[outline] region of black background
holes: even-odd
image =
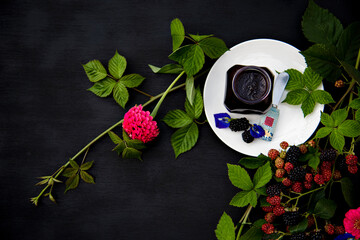
[[[194,149],[175,160],[170,140],[173,130],[159,121],[161,134],[143,154],[144,162],[120,159],[112,150],[113,145],[107,136],[91,147],[87,160],[96,162],[89,172],[96,177],[96,185],[81,182],[78,189],[64,194],[64,185],[58,184],[53,192],[58,204],[53,204],[45,197],[37,208],[30,203],[29,198],[37,195],[43,188],[34,186],[39,176],[50,175],[86,144],[108,127],[122,118],[125,110],[119,107],[112,98],[101,99],[86,90],[92,85],[88,80],[81,65],[93,59],[100,59],[105,66],[116,50],[127,59],[128,65],[126,73],[139,73],[147,78],[139,88],[153,95],[163,92],[174,77],[170,75],[154,75],[146,64],[161,66],[171,62],[167,58],[171,51],[170,21],[176,17],[181,18],[187,33],[212,34],[222,38],[229,48],[243,41],[258,38],[272,38],[286,42],[304,51],[310,45],[301,32],[301,19],[308,1],[292,0],[180,1],[149,0],[115,1],[73,0],[61,1],[28,1],[2,0],[0,4],[0,110],[0,191],[0,236],[4,239],[215,239],[214,230],[223,211],[227,211],[236,222],[244,210],[228,206],[229,202],[238,190],[228,180],[226,163],[235,163],[243,156],[226,146],[217,138],[208,125],[201,126],[199,140]],[[345,26],[359,19],[355,1],[343,0],[317,0],[319,5],[330,10]],[[184,90],[168,95],[157,116],[160,120],[169,110],[183,107]],[[145,102],[148,98],[130,90],[130,99],[126,107]]]

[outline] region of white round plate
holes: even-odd
[[[259,123],[261,115],[229,113],[224,105],[224,99],[226,80],[226,74],[227,70],[236,64],[262,66],[267,67],[273,74],[276,78],[279,72],[292,68],[303,72],[307,66],[304,58],[295,47],[281,41],[269,39],[256,39],[241,43],[233,47],[219,58],[213,66],[207,77],[204,88],[204,104],[206,116],[211,127],[215,133],[226,145],[235,150],[246,155],[253,156],[257,156],[261,153],[267,155],[268,151],[273,148],[278,149],[281,141],[286,141],[291,145],[297,145],[305,142],[313,133],[316,129],[320,121],[320,116],[324,106],[321,104],[316,104],[313,112],[304,118],[300,105],[293,106],[286,103],[280,103],[278,107],[280,114],[272,141],[265,141],[260,139],[256,139],[251,143],[245,143],[242,139],[241,132],[233,132],[228,128],[224,129],[220,129],[215,126],[215,121],[214,114],[219,113],[227,113],[233,118],[246,117],[252,123]],[[285,91],[282,97],[281,102],[286,97],[287,91]],[[322,83],[319,89],[323,89]]]

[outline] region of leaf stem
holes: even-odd
[[[252,206],[249,204],[243,216],[239,222],[241,225],[237,235],[236,240],[238,240],[240,238],[242,230],[243,230],[244,225],[246,225],[246,222],[250,213],[252,209]]]
[[[185,71],[182,71],[169,86],[167,89],[162,95],[160,99],[157,104],[153,110],[151,114],[151,115],[154,119],[156,115],[158,111],[158,110],[166,96],[170,91],[171,89],[175,84],[185,73]]]

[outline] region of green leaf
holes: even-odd
[[[302,103],[301,108],[303,112],[305,118],[308,114],[309,114],[313,112],[315,105],[316,104],[312,96],[311,95]]]
[[[355,119],[356,121],[360,121],[360,109],[356,111],[355,114]]]
[[[88,170],[92,167],[94,162],[92,161],[91,161],[81,164],[80,169],[84,171],[84,170]]]
[[[187,113],[182,110],[176,109],[177,110],[172,110],[167,113],[163,119],[164,122],[169,126],[173,128],[181,128],[186,126],[192,123],[193,121],[193,120]]]
[[[355,208],[354,193],[354,187],[352,181],[347,177],[343,177],[345,178],[342,178],[340,182],[341,182],[341,187],[344,198],[346,202],[350,208]]]
[[[220,219],[216,229],[215,232],[215,234],[218,240],[235,240],[235,227],[233,222],[230,216],[225,213],[227,212],[224,212]]]
[[[123,83],[119,82],[117,82],[113,90],[113,96],[116,102],[123,108],[125,108],[125,104],[127,103],[129,96],[128,90],[127,89]]]
[[[193,105],[194,100],[195,96],[195,95],[194,78],[192,77],[188,77],[186,78],[185,87],[186,93],[187,99],[188,99],[190,104]]]
[[[185,110],[189,116],[193,119],[195,118],[195,110],[194,106],[190,104],[189,100],[186,97],[185,101],[185,105],[184,103]]]
[[[193,103],[194,107],[194,116],[197,120],[201,115],[203,110],[203,99],[201,93],[200,87],[196,87],[198,88],[195,90],[195,94],[194,105]]]
[[[307,8],[303,16],[302,23],[302,29],[305,36],[309,41],[316,43],[331,44],[335,45],[343,31],[343,27],[340,21],[331,13],[327,10],[322,8],[315,4],[313,0],[310,0]]]
[[[304,88],[305,85],[303,77],[303,74],[299,71],[295,69],[289,69],[284,72],[287,72],[289,75],[289,79],[287,84],[286,87],[287,90],[293,90],[300,89]]]
[[[178,49],[169,56],[170,59],[179,62],[183,67],[188,77],[192,76],[199,72],[205,62],[205,57],[203,51],[199,45],[186,45]]]
[[[195,40],[196,42],[200,42],[202,40],[206,38],[212,37],[213,35],[214,34],[208,35],[201,35],[195,34],[197,35],[193,34],[189,34],[189,36]]]
[[[264,187],[258,188],[256,188],[254,189],[256,193],[260,195],[267,196],[266,189],[265,185]]]
[[[330,219],[334,216],[337,206],[336,202],[335,202],[332,200],[324,198],[322,198],[317,202],[315,206],[314,213],[315,214],[319,217],[326,220]]]
[[[128,146],[129,147],[134,148],[138,150],[145,149],[146,147],[146,145],[140,140],[136,139],[133,139],[129,140],[126,142]]]
[[[292,233],[299,233],[303,232],[307,229],[308,225],[308,220],[309,219],[305,218],[304,219],[300,221],[297,225],[293,226],[291,226],[289,227],[289,231]]]
[[[180,47],[183,41],[185,36],[185,32],[184,27],[181,21],[177,18],[176,18],[174,19],[173,19],[170,26],[172,39],[173,51],[174,51]]]
[[[284,101],[282,101],[292,105],[297,105],[301,104],[309,97],[309,93],[307,90],[303,89],[295,89],[297,90],[293,90],[287,93],[287,95]]]
[[[325,198],[325,190],[323,189],[316,192],[313,192],[310,196],[310,198],[308,202],[308,211],[309,213],[313,213],[317,202],[321,199]]]
[[[323,138],[327,136],[332,132],[333,128],[331,127],[324,127],[320,128],[317,132],[315,136],[315,138]]]
[[[308,90],[313,91],[322,83],[322,79],[323,79],[320,75],[315,72],[309,67],[307,67],[304,72],[303,76],[305,85]]]
[[[343,135],[339,133],[338,129],[335,129],[331,132],[330,137],[330,144],[337,150],[341,153],[344,147],[345,143],[345,139]]]
[[[87,63],[83,65],[82,65],[87,75],[88,79],[92,82],[96,82],[103,79],[107,76],[107,74],[106,70],[99,60],[92,60]]]
[[[124,129],[123,128],[122,134],[124,141],[127,142],[131,140],[130,138]]]
[[[122,157],[125,159],[137,159],[142,160],[141,158],[142,152],[134,148],[130,147],[126,147],[123,151],[122,153]]]
[[[320,44],[316,44],[305,50],[300,53],[304,56],[309,67],[310,67],[324,78],[329,81],[334,81],[338,79],[341,74],[341,70],[339,62],[335,56],[335,50]]]
[[[336,110],[333,112],[332,112],[330,116],[334,119],[334,125],[337,126],[339,125],[347,118],[348,114],[347,110],[344,108],[345,109],[340,109]]]
[[[316,90],[311,93],[312,98],[317,102],[321,104],[326,104],[333,103],[335,102],[330,93],[327,92],[323,90]]]
[[[76,174],[76,175],[69,177],[65,183],[66,185],[65,193],[69,190],[77,188],[79,183],[79,174]]]
[[[138,87],[143,81],[145,78],[142,76],[138,74],[130,74],[122,77],[119,81],[127,87],[130,88]]]
[[[320,153],[316,152],[317,153],[310,153],[308,154],[309,158],[308,165],[309,166],[315,170],[316,171],[318,166],[320,162]]]
[[[360,124],[358,121],[354,120],[346,120],[340,124],[338,128],[339,133],[345,136],[346,137],[356,137],[360,135]]]
[[[172,64],[168,64],[160,68],[149,64],[149,66],[154,73],[172,74],[180,74],[183,70],[182,66],[178,64],[176,64],[170,63]]]
[[[228,168],[228,175],[231,182],[234,186],[239,188],[243,190],[249,190],[253,189],[254,186],[249,175],[245,169],[237,165],[227,164]]]
[[[264,233],[261,229],[261,227],[253,226],[246,232],[246,233],[239,238],[239,240],[261,240],[263,238],[264,234]],[[276,239],[275,237],[274,239]]]
[[[335,127],[335,122],[333,118],[328,114],[324,112],[321,112],[321,123],[326,126],[329,127]]]
[[[81,179],[87,183],[89,183],[94,184],[95,182],[93,176],[92,176],[88,173],[85,171],[80,171],[80,173]]]
[[[123,140],[116,134],[112,131],[109,131],[108,134],[110,138],[114,144],[118,144],[122,142]]]
[[[120,157],[120,153],[121,155],[124,150],[125,150],[126,146],[124,141],[122,141],[116,146],[115,147],[112,151],[116,151]]]
[[[337,44],[337,55],[339,59],[347,62],[351,64],[351,65],[355,65],[355,63],[358,51],[360,47],[360,22],[355,22],[351,24],[350,24],[343,32]]]
[[[174,150],[175,156],[176,159],[180,154],[190,150],[196,143],[198,139],[199,132],[196,123],[195,124],[194,122],[190,124],[177,130],[177,131],[172,134],[171,139],[171,143]]]
[[[88,90],[92,92],[96,95],[100,97],[106,97],[110,95],[116,83],[116,81],[108,77],[106,77],[106,78],[97,82],[90,88]]]
[[[360,109],[360,98],[355,98],[357,99],[354,99],[350,102],[349,107],[353,108],[354,109]]]
[[[68,167],[70,168],[66,168],[63,172],[62,175],[65,177],[71,177],[77,174],[78,170],[79,169],[72,168]]]
[[[254,188],[260,188],[264,186],[271,180],[272,176],[272,172],[270,164],[270,162],[267,162],[266,164],[260,167],[259,167],[254,176],[253,180]]]
[[[357,81],[358,84],[360,84],[360,71],[358,70],[353,66],[346,62],[342,61],[341,60],[341,65],[343,66],[345,70],[349,75],[352,78]]]
[[[108,67],[110,74],[117,79],[120,79],[124,72],[126,68],[127,64],[125,57],[122,56],[116,51],[114,56],[109,60]]]
[[[209,37],[200,41],[199,44],[201,48],[207,56],[211,58],[211,59],[215,59],[218,58],[225,53],[228,49],[224,41],[218,38],[214,37]]]
[[[75,169],[79,169],[79,166],[74,160],[70,159],[69,161],[71,166]]]
[[[259,158],[255,157],[242,157],[244,158],[240,159],[239,164],[240,164],[246,168],[251,169],[256,169],[263,165],[266,160],[264,159]]]
[[[249,190],[251,191],[242,191],[236,194],[233,198],[230,203],[230,205],[237,207],[244,207],[251,203],[253,203],[255,202],[255,206],[256,206],[257,198],[256,192],[253,190]],[[251,204],[253,206],[254,208],[253,204]]]

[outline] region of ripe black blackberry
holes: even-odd
[[[316,233],[312,233],[310,239],[313,240],[322,240],[323,239],[323,235],[319,232],[314,232]]]
[[[243,132],[242,135],[243,141],[247,143],[251,143],[254,139],[255,138],[251,135],[250,130],[247,130]]]
[[[244,118],[239,118],[241,119],[231,119],[229,127],[232,131],[236,132],[241,131],[248,129],[250,125],[248,119]]]
[[[288,177],[289,177],[290,180],[294,182],[295,181],[300,181],[300,182],[304,181],[305,176],[306,174],[306,170],[304,168],[300,167],[294,167],[294,169],[290,172]]]
[[[281,188],[280,184],[276,183],[275,184],[269,185],[266,190],[266,193],[271,197],[275,196],[275,195],[279,196],[281,192]]]
[[[306,239],[306,235],[303,231],[302,233],[298,233],[291,235],[290,240],[304,240]]]
[[[288,150],[286,154],[286,159],[285,157],[286,162],[289,162],[293,164],[294,165],[296,165],[301,154],[301,152],[299,148],[300,147],[295,146],[291,146]]]
[[[293,226],[297,224],[298,224],[298,223],[300,219],[300,215],[298,211],[293,211],[295,212],[285,212],[283,215],[283,221],[285,225],[289,226]]]
[[[321,152],[320,159],[322,161],[332,161],[336,159],[337,153],[335,149],[331,148],[330,149],[326,149]]]
[[[347,172],[348,170],[348,165],[346,164],[346,160],[344,156],[343,155],[339,155],[339,156],[336,161],[336,169],[337,169],[343,172]]]

